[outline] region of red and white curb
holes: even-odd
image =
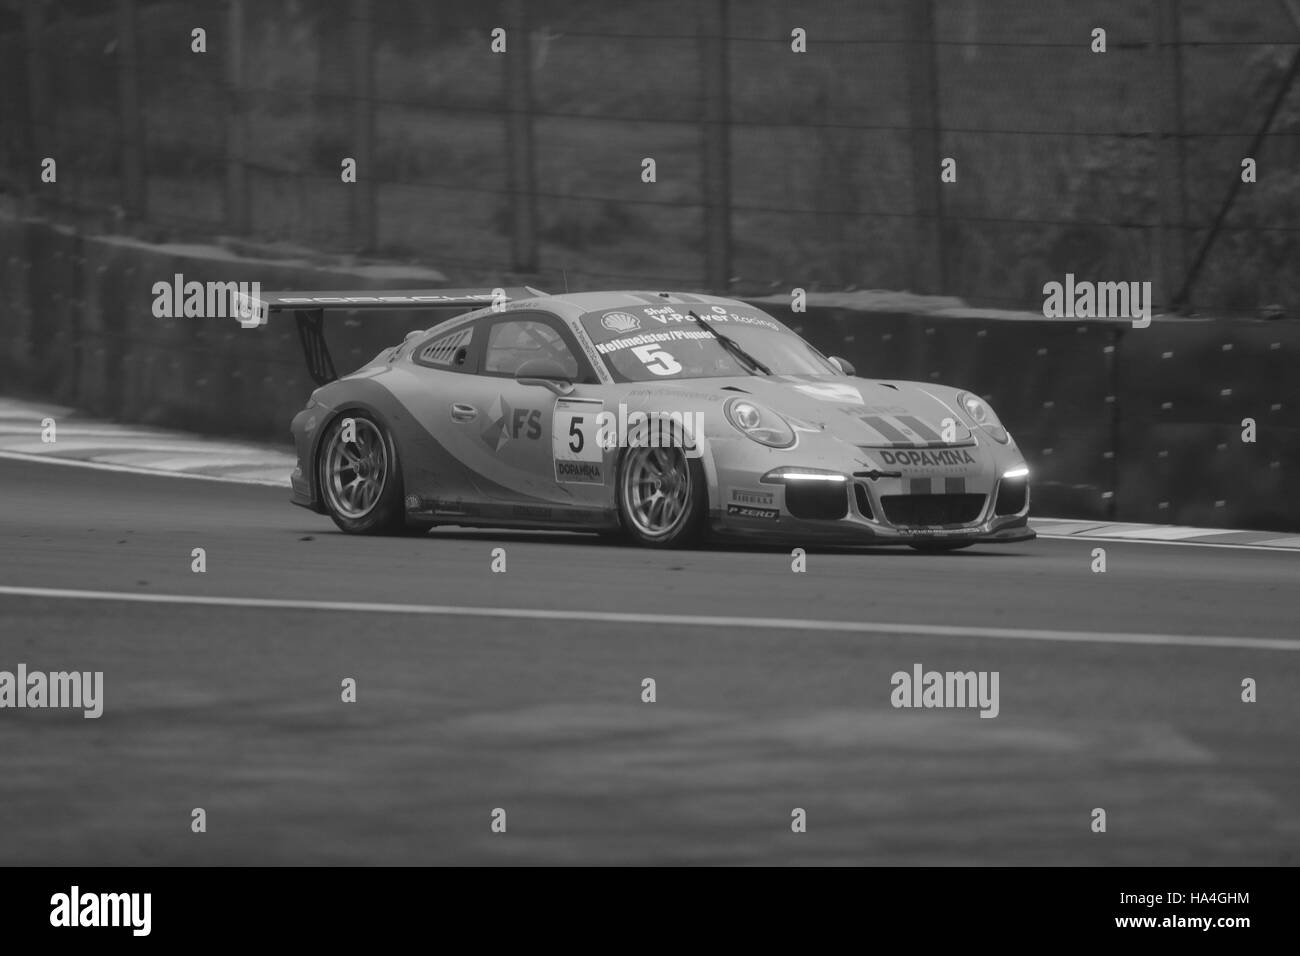
[[[159,474],[287,488],[296,460],[292,453],[264,445],[202,438],[181,432],[111,423],[82,417],[70,409],[40,403],[0,398],[0,459],[29,460],[152,475]],[[1292,532],[1271,532],[1033,517],[1031,524],[1041,538],[1112,542],[1134,542],[1263,550],[1300,550],[1300,536]],[[43,419],[53,419],[56,426],[55,442],[42,441]]]

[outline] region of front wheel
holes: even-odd
[[[384,426],[374,417],[359,412],[340,416],[335,420],[321,444],[319,470],[322,498],[331,517],[340,529],[351,534],[406,534],[401,474],[394,442]]]
[[[625,454],[620,465],[617,489],[617,503],[624,530],[638,543],[647,546],[664,548],[684,546],[700,539],[706,525],[708,496],[703,466],[699,458],[688,458],[681,447],[632,447]]]

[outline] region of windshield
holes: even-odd
[[[641,382],[662,379],[680,379],[751,375],[751,369],[724,346],[720,340],[686,313],[690,306],[646,305],[587,313],[581,317],[582,324],[616,380]],[[837,374],[837,370],[816,351],[787,327],[755,307],[739,304],[724,306],[702,304],[692,309],[702,320],[739,345],[741,349],[777,375]]]

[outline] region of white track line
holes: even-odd
[[[1139,538],[1146,536],[1153,540],[1175,540],[1207,536],[1213,534],[1221,534],[1238,533],[1234,531],[1224,531],[1182,526],[1162,527],[1147,525],[1142,525],[1135,528],[1106,532],[1109,536],[1119,538]]]
[[[1105,644],[1289,651],[1300,651],[1300,640],[1272,638],[1089,632],[1019,628],[959,626],[723,616],[509,608],[278,599],[102,591],[12,586],[0,586],[0,595],[71,600],[291,610],[562,621],[595,623],[851,633],[894,636],[907,635],[1090,644]]]
[[[1253,550],[1283,554],[1300,550],[1292,545],[1222,543],[1211,541],[1193,541],[1137,538],[1131,537],[1097,536],[1086,536],[1078,534],[1046,534],[1038,532],[1037,537],[1041,539],[1074,541],[1079,543],[1102,542],[1169,547],[1206,547],[1220,549]]]

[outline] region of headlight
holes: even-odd
[[[990,406],[981,399],[969,393],[962,392],[958,394],[958,401],[965,413],[972,423],[982,428],[999,443],[1007,443],[1009,439],[1008,433],[1002,425]]]
[[[762,483],[770,483],[779,484],[789,482],[828,482],[843,483],[849,481],[845,475],[823,469],[813,469],[794,466],[784,466],[769,471],[758,480]]]
[[[733,398],[725,405],[725,413],[728,420],[735,428],[757,442],[773,448],[789,448],[795,443],[795,435],[792,428],[781,416],[750,400],[741,398]]]

